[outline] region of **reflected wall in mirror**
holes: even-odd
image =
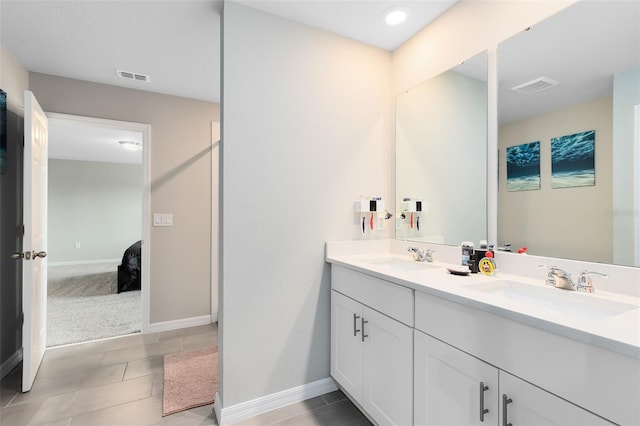
[[[530,254],[588,261],[640,266],[640,226],[638,160],[640,144],[633,131],[640,118],[634,111],[640,103],[640,1],[581,1],[506,41],[498,47],[499,186],[498,225],[498,243],[511,242],[514,247],[527,246]],[[595,186],[553,189],[551,183],[551,139],[595,129]],[[507,192],[506,147],[540,141],[540,190]],[[558,81],[557,85],[529,94],[518,93],[511,88],[542,77]],[[580,151],[577,147],[567,150],[573,155]]]
[[[487,53],[483,52],[454,68],[427,81],[399,96],[396,101],[396,238],[401,239],[453,245],[458,245],[463,241],[472,241],[476,243],[487,238],[486,170],[487,158]]]

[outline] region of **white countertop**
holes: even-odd
[[[411,255],[374,250],[364,254],[354,254],[353,250],[342,252],[335,250],[327,250],[326,261],[404,286],[512,320],[553,333],[622,354],[640,360],[640,298],[601,291],[592,294],[558,289],[544,284],[542,280],[497,272],[493,277],[480,274],[471,274],[467,276],[451,275],[446,268],[458,265],[436,262],[429,264],[413,261]],[[512,294],[508,292],[515,287],[523,293]],[[390,259],[400,263],[394,266],[389,264]],[[575,301],[578,308],[572,310]],[[501,291],[510,286],[507,292]],[[385,248],[381,243],[378,248]]]

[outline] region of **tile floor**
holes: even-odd
[[[143,335],[139,334],[63,347],[48,349],[32,389],[29,393],[20,393],[20,370],[16,368],[0,382],[0,425],[5,426],[42,425],[54,426],[85,425],[89,426],[206,425],[218,425],[211,405],[200,407],[162,418],[163,358],[165,354],[213,346],[217,345],[217,324]],[[237,426],[291,425],[310,426],[369,425],[370,423],[339,390],[242,421]]]

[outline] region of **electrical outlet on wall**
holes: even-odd
[[[74,248],[78,249],[81,248],[81,242],[76,241],[74,244]]]

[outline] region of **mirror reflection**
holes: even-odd
[[[608,1],[604,2],[580,2],[502,43],[498,48],[499,170],[498,240],[500,244],[509,242],[515,247],[527,246],[530,254],[598,262],[640,266],[640,143],[633,129],[640,127],[640,2]]]
[[[458,66],[431,79],[399,96],[396,101],[396,238],[401,239],[453,245],[458,245],[463,241],[472,241],[476,243],[487,238],[486,199],[487,97],[487,52],[482,52]]]

